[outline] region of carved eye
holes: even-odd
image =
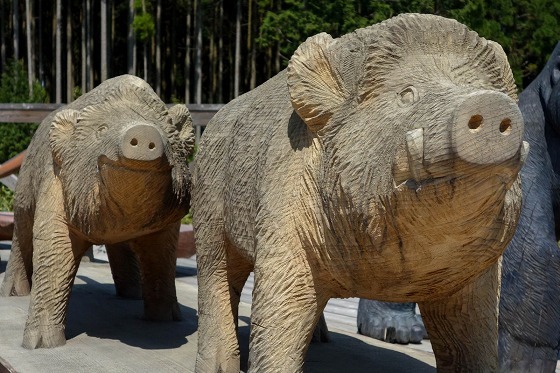
[[[99,125],[95,133],[96,138],[101,138],[106,130],[108,129],[108,125],[104,123],[100,125]]]
[[[100,134],[104,132],[108,129],[108,125],[104,123],[102,124],[98,127],[97,132]]]
[[[411,105],[418,101],[419,97],[418,90],[413,86],[408,86],[405,88],[397,94],[398,104],[402,107],[406,107]]]

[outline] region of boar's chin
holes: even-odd
[[[125,159],[113,160],[104,155],[103,155],[98,158],[98,169],[105,168],[112,170],[116,177],[119,177],[118,172],[135,172],[160,173],[169,173],[172,168],[168,161],[162,158],[152,161],[146,161]]]
[[[411,167],[404,170],[393,169],[393,185],[396,190],[403,190],[407,189],[415,191],[432,187],[443,188],[447,187],[451,188],[455,188],[458,180],[465,181],[468,186],[469,182],[478,183],[485,181],[489,188],[509,189],[515,180],[523,162],[515,158],[499,164],[485,165],[478,165],[458,160],[444,162],[440,162],[429,167],[420,166],[415,168]]]

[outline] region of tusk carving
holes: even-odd
[[[520,152],[520,160],[522,166],[525,162],[529,152],[530,147],[528,142],[526,141],[522,141],[522,144]]]
[[[419,128],[407,132],[406,135],[407,154],[408,158],[409,168],[412,175],[417,182],[421,180],[420,176],[423,168],[424,149],[423,148],[423,128]]]

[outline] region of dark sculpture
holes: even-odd
[[[560,169],[560,42],[554,50],[547,64],[539,75],[519,96],[519,106],[525,120],[524,139],[530,143],[530,153],[521,171],[523,195],[523,206],[517,230],[503,257],[499,329],[500,367],[502,371],[539,372],[553,372],[556,368],[560,345],[560,252],[557,242],[560,231],[559,181]],[[399,343],[420,342],[420,323],[411,304],[387,303],[361,299],[358,314],[358,329],[361,333],[377,338]]]

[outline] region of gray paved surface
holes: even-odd
[[[121,299],[115,296],[108,263],[102,261],[82,263],[76,279],[69,307],[66,333],[68,342],[65,346],[53,349],[26,350],[20,346],[30,297],[18,297],[0,298],[0,359],[15,371],[23,373],[74,372],[194,372],[197,338],[196,289],[196,271],[193,260],[178,260],[177,283],[178,296],[184,320],[180,322],[164,323],[151,323],[141,319],[142,309],[141,301]],[[327,344],[315,344],[311,346],[306,359],[306,372],[434,372],[435,361],[430,353],[409,348],[405,346],[392,346],[330,326],[332,342]],[[243,368],[246,364],[249,326],[250,305],[246,301],[247,288],[240,309],[240,334]],[[9,246],[0,243],[0,282],[3,278]]]
[[[108,264],[104,261],[82,262],[73,290],[69,307],[66,333],[68,342],[65,346],[53,349],[26,350],[20,346],[30,297],[18,297],[0,298],[0,362],[10,366],[13,371],[22,373],[75,372],[193,372],[196,353],[197,335],[197,305],[196,268],[194,259],[179,259],[177,270],[177,290],[184,321],[167,323],[154,323],[141,320],[142,301],[127,300],[116,297]],[[355,316],[357,299],[331,301],[325,313],[331,334],[332,343],[312,344],[307,355],[305,371],[314,373],[347,372],[419,372],[435,372],[435,361],[428,342],[415,346],[391,345],[355,334]],[[243,292],[240,308],[240,340],[243,370],[246,366],[249,326],[251,280]],[[0,242],[0,281],[2,281],[10,246]],[[103,258],[102,253],[98,252],[96,257]]]

